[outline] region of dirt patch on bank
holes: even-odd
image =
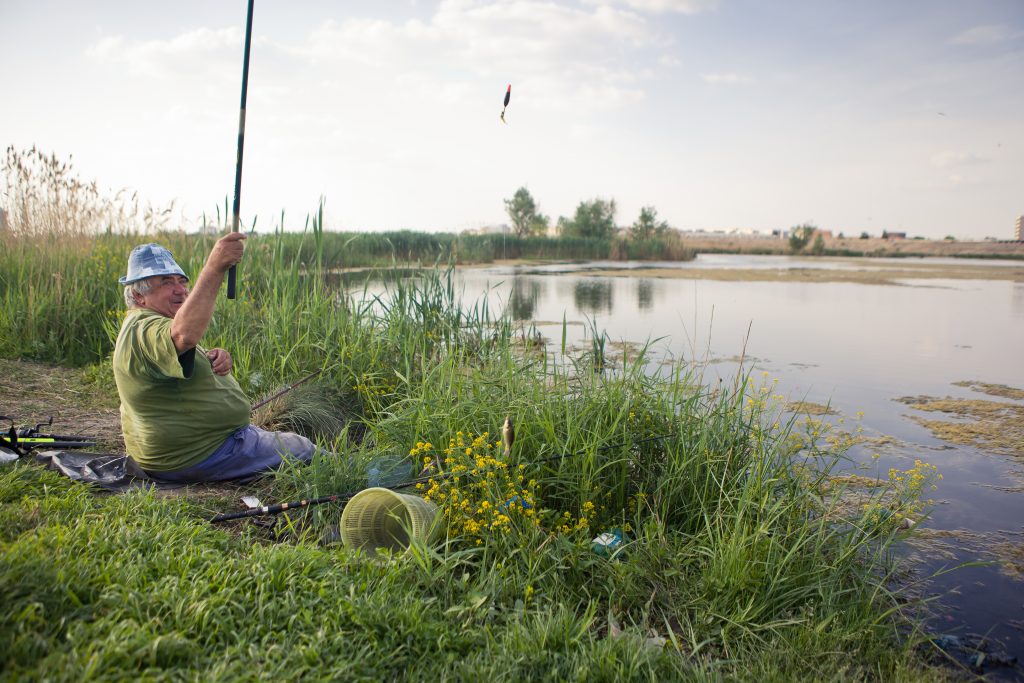
[[[42,431],[88,437],[97,443],[96,451],[121,454],[125,452],[121,431],[118,398],[111,379],[98,376],[101,370],[93,369],[82,370],[32,362],[0,359],[0,393],[3,397],[0,413],[11,419],[0,426],[7,428],[12,420],[17,427],[30,427],[53,418],[53,424]]]
[[[89,451],[113,454],[125,454],[121,428],[118,397],[111,377],[102,374],[109,371],[98,365],[87,369],[77,369],[27,361],[0,359],[0,413],[11,419],[0,424],[6,430],[12,420],[17,427],[29,427],[53,417],[53,425],[43,431],[87,437],[98,444]],[[195,502],[210,516],[221,512],[242,509],[239,498],[243,494],[255,494],[265,499],[270,489],[270,479],[261,479],[244,484],[226,482],[154,489],[156,497],[186,497]]]

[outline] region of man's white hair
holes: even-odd
[[[124,286],[124,298],[127,308],[131,309],[138,307],[134,294],[143,295],[148,294],[152,288],[148,278],[147,279],[138,280]]]

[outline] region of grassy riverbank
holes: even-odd
[[[901,575],[890,554],[903,514],[919,510],[927,479],[920,469],[884,478],[862,507],[850,509],[829,475],[841,457],[842,440],[783,422],[766,388],[739,377],[734,384],[710,392],[682,365],[652,376],[641,351],[609,369],[599,333],[591,348],[561,366],[547,353],[515,339],[508,321],[481,304],[464,306],[443,271],[395,285],[387,296],[366,304],[338,295],[317,265],[326,261],[309,235],[306,267],[285,254],[284,239],[253,240],[243,263],[238,301],[221,301],[205,343],[232,351],[241,385],[256,396],[319,367],[320,401],[348,430],[319,436],[337,455],[281,472],[251,487],[266,503],[364,487],[368,462],[381,456],[414,453],[413,472],[425,457],[466,461],[481,472],[443,490],[448,524],[444,542],[399,556],[373,556],[347,550],[336,541],[339,508],[326,506],[263,525],[210,526],[206,518],[233,505],[239,493],[221,488],[169,496],[143,492],[105,497],[24,462],[0,470],[0,676],[21,680],[137,679],[250,680],[255,678],[527,680],[769,679],[774,680],[936,680],[943,672],[928,668],[912,602],[894,590]],[[0,297],[4,302],[0,355],[85,366],[65,373],[83,403],[112,400],[106,357],[121,307],[117,280],[129,238],[10,243],[0,258]],[[196,273],[211,242],[178,235],[165,239],[188,272]],[[612,529],[624,530],[628,543],[614,559],[591,551],[591,538]],[[518,425],[510,457],[493,459],[498,429],[506,414]],[[508,484],[532,506],[508,505]],[[485,511],[506,505],[503,520]]]

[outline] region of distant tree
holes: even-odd
[[[648,240],[656,236],[661,236],[667,233],[671,229],[668,223],[663,220],[659,221],[657,217],[657,210],[652,206],[641,208],[639,217],[632,225],[630,229],[630,235],[632,239],[640,241],[644,240]]]
[[[859,239],[869,239],[870,237],[869,233],[865,232],[867,231],[862,231],[860,234]]]
[[[530,222],[528,234],[532,236],[546,236],[549,230],[550,220],[548,216],[540,214],[536,214]]]
[[[560,217],[558,223],[560,234],[564,236],[600,238],[610,238],[614,236],[616,230],[614,220],[616,205],[614,200],[595,199],[590,201],[584,201],[579,204],[572,219]]]
[[[956,237],[952,235],[948,235],[943,239],[946,241],[954,242],[956,241]]]
[[[804,249],[817,229],[816,226],[809,224],[803,224],[790,229],[789,245],[791,252],[798,253]]]
[[[549,218],[539,213],[536,202],[525,186],[519,188],[511,199],[504,199],[506,210],[512,223],[514,233],[519,237],[524,237],[532,235],[544,235],[547,231]]]
[[[889,240],[889,235],[887,230],[883,230],[881,235],[881,239],[885,240]]]
[[[560,216],[557,221],[556,226],[556,231],[559,236],[570,236],[573,229],[572,221],[564,216]]]
[[[824,253],[825,247],[824,239],[821,233],[816,233],[813,242],[811,246],[811,253],[814,255],[819,256]]]

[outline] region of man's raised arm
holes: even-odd
[[[188,297],[174,316],[170,332],[177,352],[182,353],[196,346],[205,332],[212,318],[218,292],[227,270],[241,260],[244,249],[245,234],[239,232],[232,232],[219,239],[213,248]]]

